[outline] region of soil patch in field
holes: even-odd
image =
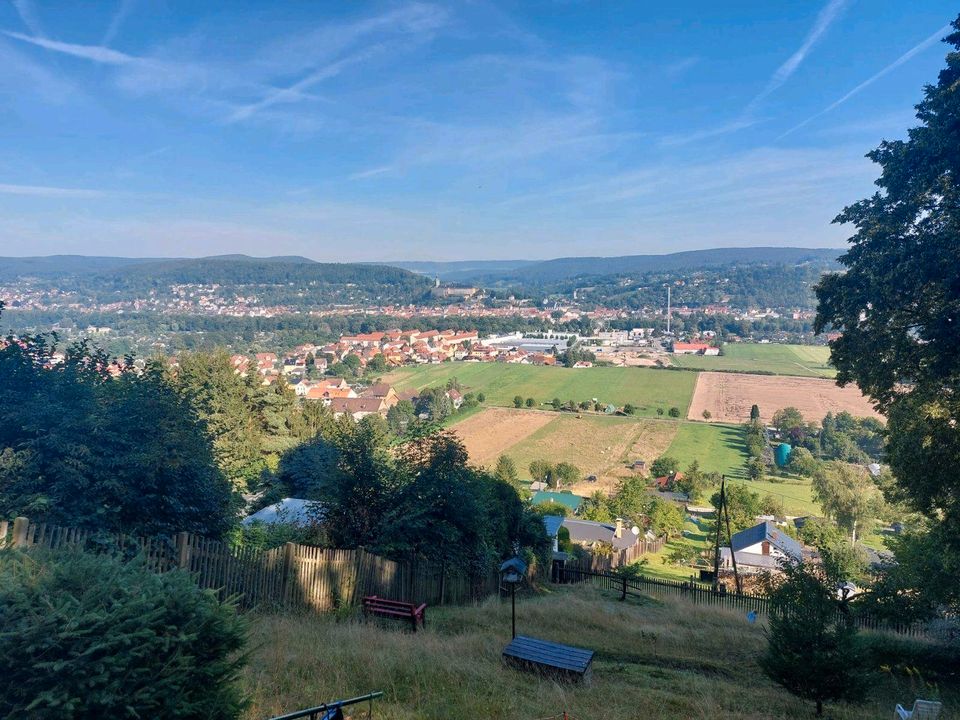
[[[494,407],[489,407],[450,428],[464,441],[471,462],[478,465],[493,466],[499,456],[512,446],[557,418],[555,413]]]
[[[763,422],[770,422],[774,413],[781,408],[792,406],[800,410],[806,419],[819,421],[829,412],[848,411],[854,416],[883,418],[855,385],[839,388],[833,381],[824,379],[727,373],[700,372],[688,414],[689,419],[702,421],[704,409],[711,413],[710,421],[740,423],[748,421],[752,404],[758,404]]]

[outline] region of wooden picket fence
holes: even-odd
[[[17,518],[12,525],[5,521],[0,522],[0,547],[67,549],[120,553],[127,556],[142,555],[152,570],[162,572],[178,568],[190,571],[200,587],[217,591],[223,597],[236,596],[244,608],[324,611],[358,603],[363,596],[372,595],[432,605],[469,603],[499,592],[499,575],[494,567],[483,578],[472,578],[430,563],[416,561],[398,562],[359,549],[328,549],[291,543],[269,550],[230,546],[224,543],[184,532],[168,537],[137,538],[29,522],[28,518]]]
[[[617,568],[631,564],[647,554],[658,553],[662,550],[666,542],[665,538],[661,537],[651,540],[641,540],[629,548],[623,550],[615,551],[610,554],[602,554],[580,547],[581,558],[577,561],[579,568],[599,573],[611,572]]]
[[[716,591],[695,582],[674,581],[641,577],[627,578],[614,574],[590,571],[574,565],[567,565],[560,571],[559,581],[569,583],[589,583],[597,587],[620,593],[622,600],[629,596],[652,596],[662,600],[670,598],[683,597],[694,603],[724,607],[748,613],[752,611],[759,615],[768,614],[770,601],[766,596],[756,594]],[[851,614],[851,619],[858,628],[922,638],[928,637],[927,628],[921,623],[895,623],[861,614]]]

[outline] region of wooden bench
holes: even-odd
[[[374,596],[367,596],[362,599],[363,608],[365,615],[373,615],[410,621],[414,632],[418,626],[425,627],[425,612],[427,607],[425,603],[418,606],[413,603],[391,600]]]
[[[503,650],[503,657],[506,662],[522,669],[534,671],[550,675],[558,679],[570,681],[590,680],[594,652],[592,651],[524,636],[518,636]]]

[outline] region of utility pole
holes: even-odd
[[[735,553],[732,542],[732,535],[725,489],[725,476],[721,476],[721,484],[719,496],[719,506],[716,510],[716,537],[714,549],[714,567],[713,592],[719,591],[719,579],[721,528],[725,519],[727,533],[727,541],[730,551],[737,594],[742,593],[742,587],[737,565]]]

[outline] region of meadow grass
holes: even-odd
[[[836,377],[836,371],[829,363],[829,348],[822,346],[746,343],[729,343],[723,346],[723,356],[677,355],[671,356],[672,365],[690,369],[724,371],[759,372],[796,376],[831,378]]]
[[[666,454],[679,460],[681,469],[685,469],[693,460],[697,460],[702,471],[707,472],[717,472],[731,477],[744,478],[744,464],[747,458],[743,431],[740,426],[731,424],[691,422],[685,420],[680,426]]]
[[[810,480],[796,476],[790,476],[777,483],[769,480],[759,481],[746,480],[742,483],[762,496],[769,494],[782,502],[786,514],[793,516],[822,515],[822,511],[812,494],[812,484]]]
[[[636,407],[638,416],[657,417],[657,409],[662,408],[665,413],[672,407],[680,408],[682,418],[686,415],[696,382],[696,373],[674,372],[648,368],[634,368],[604,367],[579,369],[498,363],[476,363],[448,362],[435,365],[405,366],[383,376],[383,381],[390,383],[399,390],[418,389],[442,385],[455,376],[468,392],[484,392],[487,404],[512,407],[514,396],[533,397],[539,407],[557,398],[564,402],[572,399],[578,402],[594,398],[619,407],[631,402]]]
[[[641,420],[625,417],[586,415],[579,419],[572,414],[559,414],[554,420],[522,439],[504,452],[516,462],[522,476],[527,477],[530,462],[539,459],[555,462],[569,462],[578,467],[584,475],[607,476],[634,459],[652,459],[668,445],[676,427],[676,422]]]
[[[427,630],[413,634],[395,623],[363,622],[353,613],[303,616],[255,615],[252,624],[254,650],[241,680],[252,702],[245,717],[254,720],[376,690],[384,691],[384,698],[374,703],[374,717],[386,720],[495,718],[525,720],[555,716],[566,710],[575,720],[644,718],[667,719],[788,719],[813,717],[813,706],[794,697],[765,678],[757,663],[767,644],[762,626],[748,623],[743,613],[691,604],[682,598],[662,602],[644,598],[617,602],[616,595],[588,588],[550,587],[536,596],[518,598],[517,619],[519,633],[596,650],[591,682],[580,685],[563,684],[505,666],[500,653],[510,638],[510,603],[493,598],[474,606],[427,609]],[[877,674],[866,705],[829,704],[827,713],[838,720],[856,720],[890,716],[895,702],[911,702],[917,691],[892,673]],[[366,717],[364,708],[356,707],[352,717]]]
[[[819,505],[813,497],[811,481],[797,476],[777,477],[777,481],[770,480],[754,481],[746,479],[744,467],[747,456],[743,438],[743,431],[740,426],[717,423],[688,422],[682,423],[666,454],[679,460],[681,469],[685,469],[695,458],[704,472],[719,472],[730,480],[742,483],[762,496],[770,494],[782,502],[786,513],[793,516],[822,515]]]

